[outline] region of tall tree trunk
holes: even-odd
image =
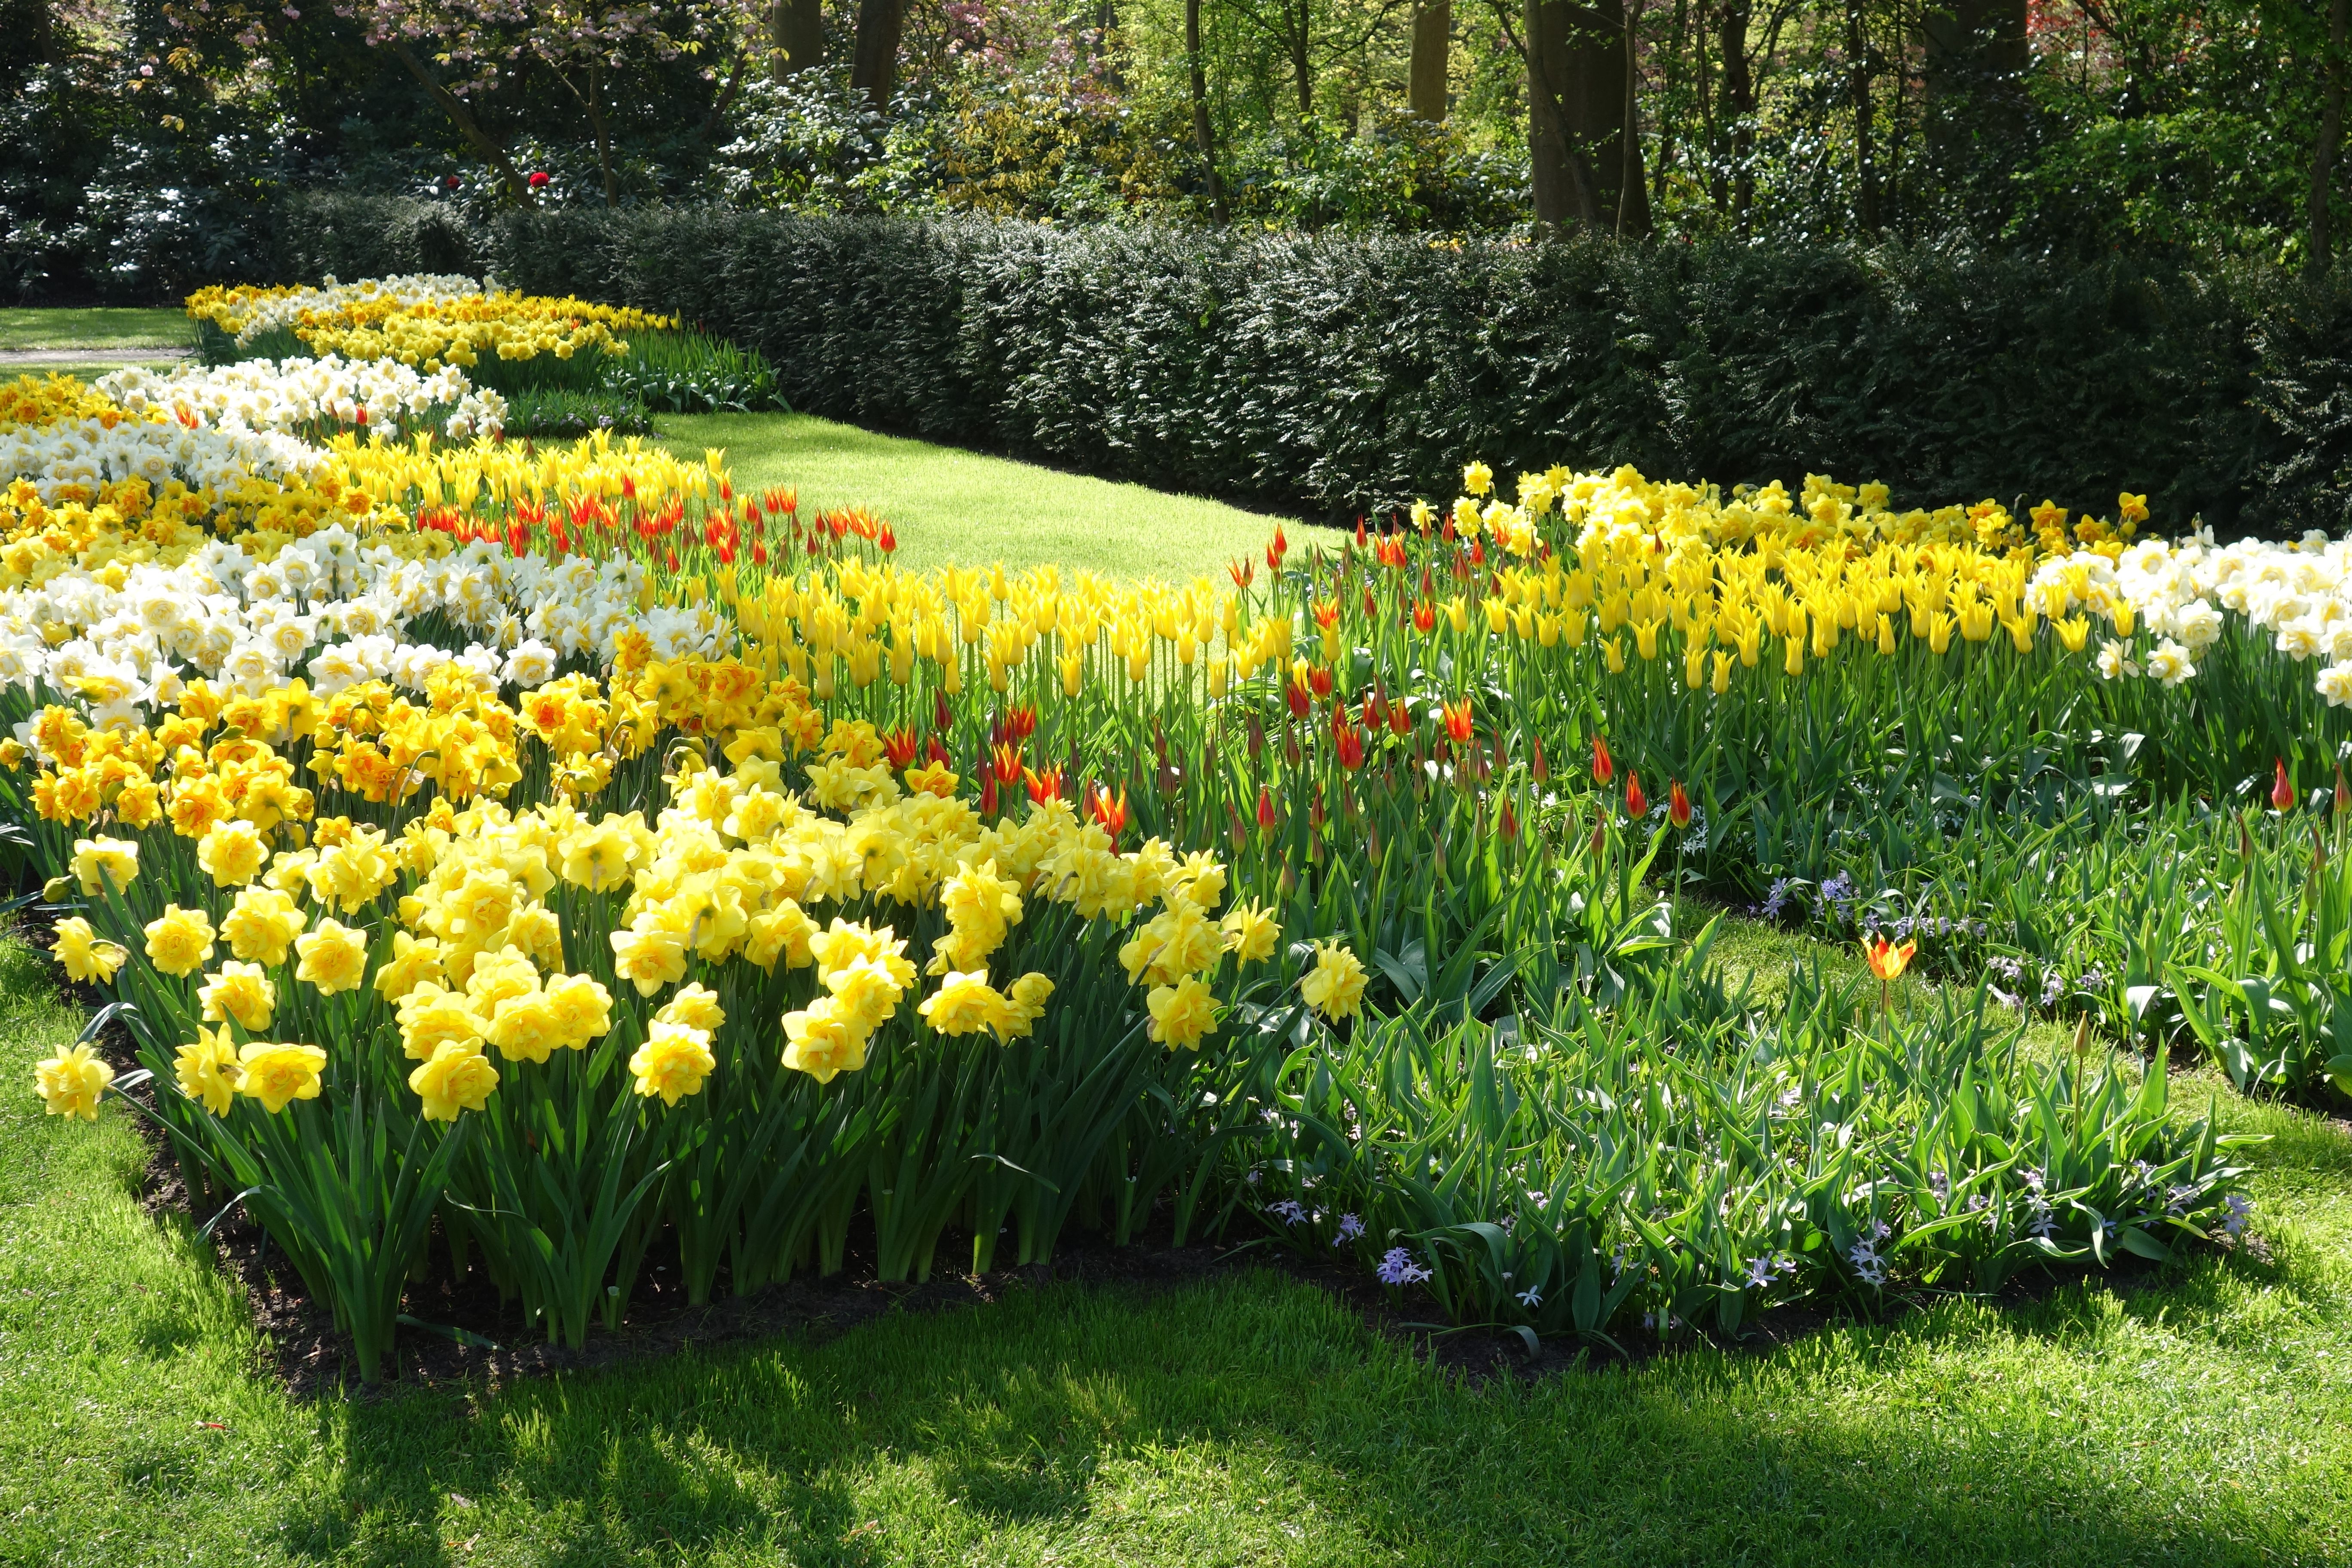
[[[1195,145],[1205,170],[1213,224],[1221,227],[1229,224],[1230,215],[1216,153],[1213,125],[1207,100],[1202,42],[1201,14],[1202,0],[1185,0],[1185,33],[1189,71],[1189,93]]]
[[[1846,0],[1846,47],[1849,74],[1849,96],[1854,118],[1855,167],[1857,184],[1857,215],[1864,231],[1875,233],[1878,223],[1873,144],[1872,104],[1869,83],[1868,47],[1861,0]]]
[[[1559,5],[1568,22],[1562,32],[1569,65],[1561,109],[1571,156],[1591,195],[1587,222],[1615,232],[1639,235],[1649,231],[1649,214],[1634,120],[1633,53],[1630,47],[1630,16],[1620,0],[1592,0],[1588,5]]]
[[[1567,6],[1559,0],[1524,0],[1524,48],[1528,71],[1528,133],[1533,205],[1538,227],[1555,234],[1572,223],[1591,223],[1598,215],[1590,184],[1573,151],[1563,105],[1572,66],[1567,45]]]
[[[1312,115],[1313,110],[1313,71],[1309,54],[1311,14],[1309,9],[1312,0],[1297,0],[1296,17],[1290,31],[1291,64],[1295,79],[1298,110],[1302,119]]]
[[[865,92],[872,108],[878,113],[887,111],[896,86],[898,50],[903,21],[902,0],[860,0],[855,33],[852,68],[852,87]]]
[[[1748,51],[1748,35],[1751,20],[1751,0],[1725,0],[1718,42],[1723,58],[1722,112],[1732,127],[1730,153],[1733,165],[1731,208],[1736,224],[1744,229],[1753,206],[1755,184],[1751,167],[1757,100]]]
[[[592,58],[587,68],[588,91],[583,100],[594,136],[600,163],[604,197],[608,207],[617,206],[617,182],[611,142],[601,102],[601,75],[598,63]]]
[[[1643,174],[1640,145],[1638,81],[1638,53],[1635,43],[1641,7],[1638,2],[1633,8],[1623,13],[1618,198],[1614,216],[1614,230],[1621,237],[1646,237],[1651,231],[1651,208]]]
[[[2322,118],[2313,163],[2309,205],[2309,253],[2305,263],[2308,275],[2315,278],[2325,275],[2332,262],[2331,202],[2334,184],[2334,164],[2340,147],[2347,65],[2347,0],[2332,0],[2329,12],[2329,47],[2326,67]]]
[[[1528,68],[1529,140],[1537,223],[1555,229],[1571,221],[1627,235],[1647,234],[1651,219],[1637,138],[1629,17],[1620,0],[1572,6],[1564,0],[1526,0],[1524,45]]]
[[[1411,114],[1427,122],[1441,122],[1447,117],[1450,67],[1451,0],[1423,0],[1414,12],[1409,69],[1408,100]]]
[[[1670,46],[1664,56],[1664,101],[1669,110],[1675,107],[1675,88],[1678,85],[1682,64],[1689,49],[1689,0],[1676,0]],[[1658,161],[1652,173],[1654,205],[1664,205],[1669,174],[1675,158],[1675,123],[1667,110],[1661,110]]]
[[[1118,52],[1114,44],[1118,24],[1114,0],[1100,0],[1094,19],[1096,58],[1101,64],[1104,80],[1114,89],[1124,89],[1125,80]]]
[[[780,82],[788,76],[823,65],[824,53],[823,0],[772,0],[770,15],[771,36],[776,51],[772,63],[772,75]]]

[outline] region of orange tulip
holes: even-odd
[[[1916,942],[1906,941],[1898,945],[1884,938],[1872,937],[1864,939],[1862,945],[1873,973],[1883,982],[1891,982],[1903,974],[1916,951]]]
[[[1692,807],[1686,794],[1678,781],[1671,781],[1668,818],[1676,830],[1687,829],[1692,820]]]
[[[1115,798],[1107,786],[1097,785],[1092,794],[1090,804],[1091,813],[1097,822],[1116,843],[1123,833],[1129,816],[1126,792],[1123,785]]]
[[[1465,698],[1456,702],[1444,704],[1443,708],[1443,721],[1447,735],[1455,744],[1466,744],[1473,736],[1473,717],[1471,702]]]
[[[2277,760],[2274,782],[2271,798],[2273,807],[2281,813],[2290,809],[2295,802],[2296,793],[2283,759]]]
[[[1630,817],[1639,819],[1646,814],[1648,804],[1645,795],[1642,789],[1637,773],[1630,774],[1626,794],[1626,806]]]
[[[1614,769],[1613,759],[1603,738],[1596,734],[1592,742],[1593,752],[1592,771],[1596,784],[1605,786],[1613,780]]]

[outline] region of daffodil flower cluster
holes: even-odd
[[[206,286],[187,298],[184,308],[192,320],[209,322],[244,346],[266,332],[293,328],[306,313],[332,318],[361,310],[427,306],[497,291],[495,278],[419,273],[390,275],[344,285],[330,273],[319,286]]]
[[[94,384],[95,391],[135,416],[153,411],[183,420],[193,417],[211,426],[317,437],[353,426],[387,433],[425,427],[460,441],[499,435],[506,419],[506,401],[494,390],[475,388],[460,369],[446,365],[428,375],[393,360],[347,360],[331,353],[323,358],[258,359],[219,367],[184,367],[161,374],[135,366],[107,374]]]
[[[0,426],[38,426],[64,420],[93,419],[102,423],[118,422],[131,416],[109,395],[70,375],[54,372],[46,377],[25,374],[9,384],[0,384]]]
[[[1664,549],[1693,542],[1708,546],[1811,550],[1850,544],[1867,550],[1878,545],[1970,544],[1986,550],[2032,548],[2045,552],[2130,538],[2147,516],[2144,496],[2119,495],[2117,524],[2085,517],[2069,532],[2066,511],[2045,500],[2022,524],[1998,500],[1896,510],[1885,484],[1845,485],[1827,476],[1807,475],[1796,497],[1777,479],[1760,487],[1738,485],[1727,494],[1717,485],[1651,480],[1628,464],[1610,472],[1576,473],[1563,467],[1518,476],[1516,501],[1503,500],[1488,466],[1474,462],[1464,469],[1465,490],[1444,515],[1465,538],[1484,532],[1507,552],[1523,558],[1534,552],[1547,515],[1558,515],[1581,549],[1591,538],[1654,540]],[[1415,525],[1427,528],[1439,515],[1424,503],[1416,508]]]
[[[2100,674],[2110,680],[2141,677],[2172,688],[2198,675],[2197,659],[2221,640],[2234,616],[2242,631],[2297,664],[2318,664],[2311,686],[2332,708],[2352,704],[2352,542],[2313,533],[2292,544],[2248,540],[2222,547],[2205,535],[2174,545],[2145,541],[2113,556],[2086,551],[2051,559],[2036,570],[2030,593],[2036,602],[2057,611],[2076,608],[2105,622],[2111,630],[2097,655]]]
[[[232,492],[254,481],[279,486],[317,474],[326,463],[322,452],[292,436],[236,427],[208,427],[130,416],[61,418],[44,425],[0,426],[0,472],[29,482],[37,498],[47,503],[92,500],[105,486],[136,479],[156,488],[174,480],[193,491]]]
[[[473,368],[486,356],[503,361],[530,361],[543,354],[567,361],[584,352],[626,353],[627,344],[616,333],[676,326],[676,320],[628,308],[592,304],[579,300],[497,292],[464,279],[405,277],[322,289],[203,290],[187,300],[190,316],[218,327],[245,347],[265,331],[283,328],[319,355],[338,354],[352,360],[390,360],[432,374],[447,365]]]
[[[322,700],[353,684],[382,679],[422,694],[439,672],[456,667],[480,689],[539,687],[569,658],[610,664],[624,633],[637,632],[667,658],[718,650],[726,632],[715,615],[672,608],[639,611],[649,588],[642,568],[627,559],[550,561],[479,542],[451,551],[443,536],[393,532],[362,536],[334,523],[299,539],[263,532],[140,560],[127,554],[91,573],[45,554],[27,584],[0,597],[0,679],[75,698],[97,724],[141,721],[150,708],[173,708],[192,679],[251,695],[306,677],[310,691]],[[410,626],[429,616],[457,632],[462,650],[409,637]]]
[[[784,1065],[823,1080],[864,1067],[869,1041],[919,986],[918,965],[892,924],[847,918],[856,909],[942,910],[947,922],[921,973],[940,981],[915,1011],[935,1034],[1025,1037],[1045,1010],[1053,984],[1034,972],[994,986],[990,966],[1032,901],[1068,905],[1081,920],[1122,922],[1157,906],[1118,954],[1132,984],[1147,987],[1152,1039],[1192,1048],[1216,1028],[1218,1006],[1208,983],[1229,951],[1243,963],[1270,958],[1280,934],[1270,915],[1246,905],[1218,917],[1227,874],[1212,855],[1178,858],[1156,838],[1128,854],[1059,798],[1036,804],[1023,821],[985,823],[938,767],[891,771],[870,725],[840,725],[808,771],[810,803],[783,785],[782,728],[740,730],[728,771],[686,762],[660,814],[586,815],[562,799],[518,812],[485,797],[457,810],[446,793],[396,831],[313,816],[313,800],[262,739],[236,741],[207,768],[184,717],[171,734],[85,730],[54,709],[37,722],[45,746],[80,769],[156,766],[168,742],[182,742],[169,795],[113,801],[118,821],[196,840],[195,860],[227,908],[170,904],[143,928],[143,952],[161,973],[189,982],[207,1031],[179,1052],[183,1088],[219,1114],[229,1092],[262,1096],[271,1110],[314,1094],[327,1058],[313,1047],[249,1043],[271,1032],[289,979],[323,995],[369,991],[392,1011],[426,1119],[446,1121],[479,1105],[501,1082],[487,1050],[511,1066],[583,1047],[613,1028],[616,989],[658,1005],[630,1063],[639,1093],[673,1104],[699,1090],[725,1011],[689,970],[730,963],[814,970],[819,994],[781,1017]],[[139,841],[100,835],[77,841],[68,872],[87,892],[120,894],[141,878]],[[76,978],[110,982],[129,955],[77,916],[60,927],[55,949]],[[216,712],[226,734],[266,736],[273,721],[333,730],[345,716],[285,711],[275,695]],[[609,952],[567,952],[567,921],[553,905],[560,889],[610,910]],[[371,973],[369,930],[389,899],[398,931]]]

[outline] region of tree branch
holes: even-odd
[[[402,37],[394,37],[390,44],[395,55],[450,118],[467,142],[499,172],[512,199],[524,207],[533,205],[529,186],[504,150],[483,131],[461,100],[436,79]]]

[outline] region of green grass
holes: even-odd
[[[144,1150],[117,1112],[92,1127],[46,1121],[26,1089],[31,1060],[73,1037],[78,1016],[50,993],[47,961],[9,942],[0,954],[0,1563],[509,1564],[1258,1563],[2230,1563],[2346,1562],[2352,1533],[2352,1139],[2319,1117],[2223,1097],[2231,1123],[2274,1137],[2258,1152],[2257,1216],[2276,1264],[2202,1259],[2151,1289],[2070,1288],[2026,1310],[1951,1300],[1882,1325],[1847,1324],[1772,1352],[1691,1351],[1640,1366],[1477,1387],[1423,1365],[1314,1289],[1260,1269],[1162,1292],[1056,1285],[974,1310],[879,1320],[822,1344],[790,1339],[720,1348],[627,1369],[356,1402],[295,1403],[276,1386],[243,1309],[179,1221],[152,1222],[130,1195]],[[1789,955],[1791,940],[1734,926],[1729,941],[1761,968]]]
[[[194,344],[193,326],[184,312],[175,309],[87,308],[83,309],[0,309],[0,351],[57,350],[78,353],[161,348],[185,349]]]
[[[739,493],[787,484],[798,488],[803,517],[819,509],[860,504],[892,523],[900,542],[898,560],[917,569],[948,563],[1024,567],[1051,563],[1121,577],[1181,581],[1202,574],[1221,575],[1226,562],[1262,551],[1277,520],[1208,500],[1181,496],[866,431],[808,415],[659,416],[656,425],[673,450],[698,458],[707,447],[724,447]]]

